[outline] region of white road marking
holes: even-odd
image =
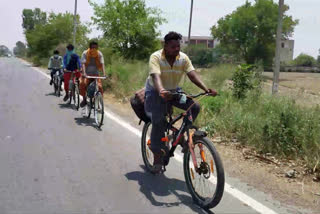
[[[258,212],[264,214],[277,214],[276,212],[262,204],[246,194],[242,192],[236,188],[227,183],[225,183],[225,191],[231,195],[249,206]],[[125,121],[123,120],[118,116],[110,111],[111,110],[107,111],[105,109],[105,115],[112,120],[128,130],[137,136],[140,137],[142,136],[142,132]],[[33,69],[37,71],[43,75],[48,78],[52,78],[49,75],[45,73],[41,70],[39,68],[33,67]],[[181,155],[177,153],[174,157],[177,161],[183,163],[183,159]],[[25,64],[30,65],[30,64],[24,61],[21,61]]]

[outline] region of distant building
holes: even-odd
[[[212,37],[208,36],[191,36],[190,40],[190,44],[195,45],[204,45],[208,48],[214,48],[218,43],[218,41],[213,39]],[[184,36],[183,35],[181,42],[181,47],[184,47],[188,45],[188,37]],[[162,45],[164,41],[163,39],[162,39],[161,40]]]
[[[208,36],[191,36],[190,39],[190,44],[195,45],[204,45],[208,48],[214,48],[215,46],[215,41],[212,37]],[[184,36],[181,41],[182,46],[187,46],[188,44],[188,37],[186,37]]]
[[[280,57],[280,61],[286,63],[287,63],[293,60],[294,52],[294,40],[282,40],[281,42]]]

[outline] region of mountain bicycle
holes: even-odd
[[[163,158],[164,165],[162,171],[162,172],[166,171],[165,167],[169,164],[170,157],[174,157],[174,153],[178,145],[183,146],[183,167],[185,180],[189,191],[195,203],[205,209],[213,208],[218,205],[223,195],[225,180],[223,164],[211,140],[207,137],[207,133],[200,130],[192,124],[192,117],[190,113],[191,105],[185,112],[181,113],[172,120],[172,111],[169,110],[167,116],[167,125],[166,136],[161,140],[166,145],[169,151]],[[144,124],[142,134],[141,145],[142,157],[148,172],[153,173],[153,154],[150,148],[151,144],[150,136],[152,123],[150,122]],[[193,99],[200,97],[198,101],[204,97],[210,95],[207,93],[201,93],[196,95],[187,95],[188,98]],[[175,99],[181,99],[181,96],[186,96],[186,94],[182,92],[172,94]],[[183,119],[180,128],[174,127],[174,124]]]
[[[99,89],[98,83],[98,79],[106,79],[106,77],[92,76],[86,76],[86,78],[91,79],[95,79],[89,85],[87,89],[87,103],[85,111],[87,118],[90,118],[91,114],[92,109],[93,111],[96,125],[97,125],[99,129],[103,125],[104,113],[104,104],[102,95]]]
[[[75,78],[75,72],[79,72],[77,71],[68,71],[66,72],[71,72],[71,77],[69,81],[69,104],[72,104],[72,100],[73,101],[75,109],[78,111],[80,106],[80,97],[79,84],[79,79],[77,78]]]
[[[61,93],[62,78],[62,74],[61,70],[56,70],[56,71],[53,76],[53,81],[52,79],[53,84],[54,92],[56,96],[60,97]]]

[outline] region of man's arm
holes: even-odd
[[[212,89],[208,89],[205,84],[204,84],[199,76],[195,71],[195,70],[188,72],[187,75],[190,80],[196,85],[203,90],[208,93],[210,93],[214,96],[218,95],[216,91]]]
[[[104,61],[104,56],[103,55],[99,50],[100,62],[102,65],[102,71],[104,76],[106,76],[105,68]]]
[[[193,82],[193,83],[206,92],[208,92],[208,89],[202,81],[197,73],[194,70],[187,73],[188,78]]]

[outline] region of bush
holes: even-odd
[[[315,59],[311,56],[306,54],[300,54],[299,56],[295,58],[293,62],[295,64],[293,65],[300,66],[306,66],[311,67],[316,65],[317,63]]]
[[[232,77],[233,85],[232,90],[234,98],[235,96],[237,99],[241,99],[245,98],[248,91],[259,88],[260,86],[261,78],[261,74],[258,70],[256,66],[243,64],[244,65],[239,65],[235,71]]]

